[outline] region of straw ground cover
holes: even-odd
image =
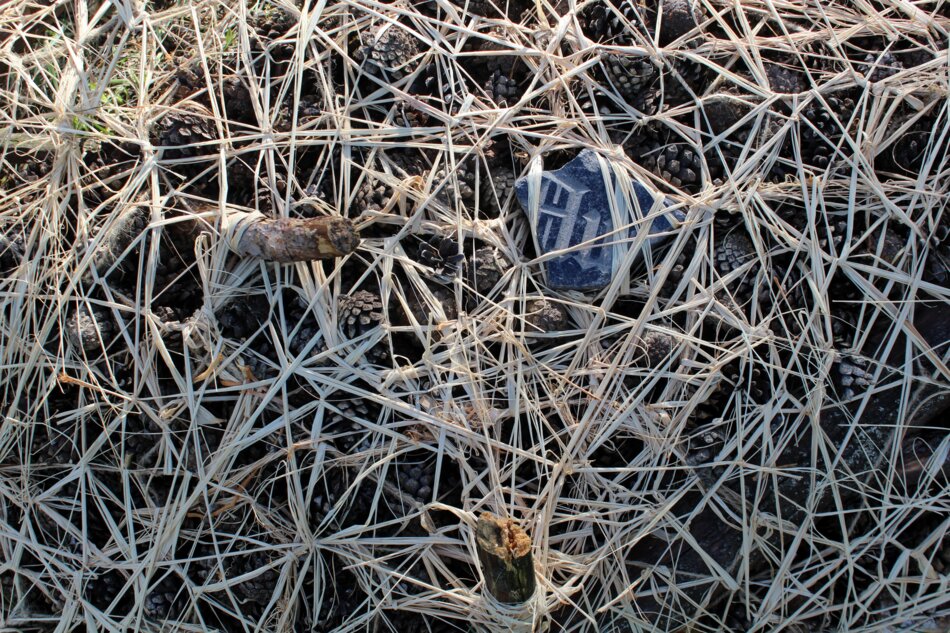
[[[539,629],[579,631],[674,630],[939,630],[950,614],[947,463],[948,145],[948,2],[874,1],[452,2],[16,2],[0,7],[2,166],[0,177],[0,392],[0,626],[13,630],[421,631]],[[587,147],[674,200],[687,215],[662,248],[632,248],[611,286],[591,295],[549,289],[526,216],[513,197],[513,181],[536,165],[557,168]],[[276,217],[346,216],[364,237],[355,253],[331,260],[280,265],[237,256],[220,230],[223,215],[236,209]],[[516,521],[532,539],[538,592],[515,609],[491,601],[476,562],[474,523],[484,510]]]

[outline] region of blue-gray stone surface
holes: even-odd
[[[610,191],[614,192],[621,221],[617,227],[631,225],[647,215],[659,195],[635,180],[631,182],[634,200],[626,201],[617,184],[616,168],[592,151],[585,149],[575,158],[558,170],[542,172],[537,213],[530,208],[528,176],[516,181],[516,196],[531,220],[532,228],[541,255],[567,249],[571,251],[545,261],[547,283],[552,288],[584,291],[597,290],[609,284],[614,274],[614,258],[618,256],[612,244],[619,242],[632,243],[637,228],[628,228],[611,235],[615,227],[610,205]],[[674,226],[673,221],[684,217],[679,210],[653,216],[649,234],[669,232]],[[652,246],[667,237],[659,235],[648,239]],[[585,247],[574,247],[609,234]],[[664,198],[660,203],[666,208],[672,203]]]

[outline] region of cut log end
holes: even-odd
[[[343,255],[353,252],[358,246],[360,242],[360,238],[353,224],[349,219],[343,218],[331,218],[327,225],[327,237],[332,248]]]
[[[513,520],[499,518],[489,513],[483,513],[478,520],[476,528],[476,542],[479,560],[485,577],[488,591],[500,602],[510,604],[524,603],[534,594],[536,585],[530,538]]]

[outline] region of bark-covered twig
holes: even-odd
[[[227,210],[222,223],[222,234],[226,235],[233,250],[241,256],[285,263],[340,257],[353,252],[361,241],[352,221],[341,217],[324,217],[301,219],[269,219],[261,214]]]

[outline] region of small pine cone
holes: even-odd
[[[547,333],[567,330],[570,326],[570,320],[567,311],[561,304],[543,299],[536,299],[527,304],[525,316],[526,322],[526,333]]]
[[[260,606],[266,606],[271,600],[280,574],[273,566],[272,554],[267,551],[255,551],[248,554],[232,558],[228,575],[234,577],[264,569],[266,570],[234,587],[235,594],[243,602],[250,602]]]
[[[705,20],[705,12],[701,3],[696,0],[663,0],[660,4],[662,8],[659,17],[655,9],[650,10],[649,20],[654,31],[659,28],[658,38],[660,46],[666,46],[672,42],[696,30],[699,24]],[[659,23],[657,26],[657,18],[659,18]]]
[[[82,304],[77,309],[64,324],[65,333],[68,340],[77,350],[81,350],[87,354],[95,354],[109,345],[115,334],[115,327],[110,311],[101,307]]]
[[[126,584],[126,579],[121,572],[114,570],[107,570],[99,572],[89,580],[84,589],[84,598],[100,609],[105,609],[124,591]]]
[[[210,145],[197,145],[216,140],[217,136],[210,111],[197,104],[185,102],[177,109],[166,112],[154,125],[152,131],[152,141],[155,145],[163,148],[162,157],[168,159],[179,159],[212,154],[215,149]]]
[[[307,302],[303,297],[297,296],[292,303],[289,311],[288,328],[300,328],[289,342],[288,348],[293,355],[299,355],[310,342],[319,335],[320,331],[319,325],[315,318],[307,308]],[[310,352],[316,354],[326,350],[325,346],[318,343]]]
[[[945,536],[938,546],[932,561],[932,565],[937,573],[943,575],[950,575],[950,538]]]
[[[733,389],[740,390],[755,403],[762,404],[768,401],[772,395],[772,386],[768,372],[758,365],[744,366],[733,364],[725,369],[723,373]]]
[[[331,524],[342,529],[363,522],[374,505],[374,501],[377,488],[376,482],[368,478],[363,479],[360,483],[356,483],[358,471],[335,464],[325,465],[322,480],[315,489],[310,504],[310,520],[318,524],[330,519]]]
[[[854,307],[846,304],[842,305],[833,301],[831,311],[831,321],[832,333],[834,344],[837,349],[850,349],[854,344],[857,332],[858,314]]]
[[[418,262],[432,271],[427,275],[440,283],[450,284],[459,273],[460,267],[464,260],[464,256],[460,251],[459,244],[452,238],[435,235],[419,244],[416,258]]]
[[[406,301],[408,310],[416,322],[424,326],[431,323],[439,323],[442,319],[419,291],[412,287],[406,294]],[[443,286],[427,284],[427,293],[432,295],[441,307],[442,312],[447,320],[454,320],[458,318],[458,308],[454,292]],[[398,320],[398,325],[408,325],[412,323],[402,306],[394,306],[394,312]],[[438,332],[433,332],[434,337],[440,336]]]
[[[358,397],[354,397],[348,394],[343,394],[338,397],[334,397],[330,400],[336,410],[326,409],[325,427],[328,433],[334,437],[333,442],[342,453],[347,454],[359,453],[370,449],[368,432],[362,421],[370,423],[377,423],[380,410],[379,406],[371,401]]]
[[[827,169],[830,165],[838,145],[845,131],[843,126],[847,126],[855,110],[854,100],[843,94],[827,96],[828,107],[817,101],[812,102],[805,110],[803,115],[806,120],[800,124],[800,130],[802,158],[806,163],[821,169]]]
[[[831,375],[834,388],[839,397],[846,401],[851,400],[867,391],[874,383],[874,378],[870,368],[869,361],[865,358],[853,355],[842,354],[834,362]]]
[[[249,296],[244,296],[230,302],[220,310],[216,317],[222,332],[226,337],[242,341],[251,335],[270,319],[270,305],[265,296],[260,294]]]
[[[631,0],[623,0],[616,2],[605,0],[599,0],[595,2],[586,4],[579,15],[579,20],[582,30],[587,37],[596,42],[618,46],[627,46],[636,43],[635,28],[645,34],[646,30],[642,14],[638,3]]]
[[[944,244],[937,245],[939,246],[932,247],[927,257],[924,275],[925,281],[946,287],[950,286],[950,245]]]
[[[36,423],[31,444],[31,451],[32,465],[38,467],[49,467],[70,466],[78,462],[81,457],[81,453],[73,436],[77,430],[75,427],[56,428]]]
[[[323,111],[323,109],[319,101],[315,99],[307,97],[300,97],[296,106],[296,124],[298,128],[304,126],[310,121],[320,116]],[[294,99],[291,94],[282,105],[278,114],[275,124],[275,129],[280,132],[288,132],[292,130],[294,125]]]
[[[424,66],[413,82],[408,91],[412,95],[446,112],[456,112],[458,106],[462,103],[464,96],[467,92],[462,81],[454,77],[444,77],[437,63],[430,63]],[[411,116],[428,119],[424,113],[414,112]]]
[[[394,188],[367,172],[357,190],[350,208],[353,215],[358,216],[367,211],[380,212],[389,206],[395,194]]]
[[[906,117],[899,117],[889,122],[887,138],[895,140],[876,157],[875,165],[879,172],[884,171],[902,173],[917,177],[923,167],[925,160],[928,156],[942,156],[946,151],[946,143],[942,146],[936,144],[933,132],[938,126],[936,115],[922,117],[910,125],[905,131],[898,135],[897,130],[908,123]]]
[[[684,249],[676,258],[672,263],[660,293],[661,296],[669,298],[680,284],[683,278],[686,269],[693,254]]]
[[[395,473],[396,485],[400,491],[411,496],[421,503],[427,503],[432,501],[433,489],[435,477],[433,472],[434,462],[424,461],[420,463],[404,464],[398,465]]]
[[[460,200],[468,207],[473,207],[476,199],[476,189],[478,181],[475,161],[468,160],[459,164],[452,174],[448,168],[442,168],[437,171],[434,178],[433,184],[437,199],[446,206],[453,208],[456,200]]]
[[[492,73],[487,82],[485,88],[492,101],[499,104],[508,104],[517,102],[523,94],[516,77],[506,73],[500,69],[496,69]]]
[[[510,264],[498,249],[488,246],[477,249],[465,262],[466,276],[469,285],[480,295],[487,297],[500,281]]]
[[[115,442],[124,448],[123,457],[126,463],[136,469],[150,469],[156,466],[157,461],[160,457],[161,441],[163,437],[163,431],[160,426],[146,415],[129,415],[119,429],[121,441]]]
[[[802,92],[807,89],[805,78],[801,73],[793,69],[779,64],[766,62],[765,68],[770,88],[777,93],[788,94],[797,94]]]
[[[493,169],[487,178],[481,180],[481,193],[482,209],[486,211],[489,217],[499,217],[508,207],[514,199],[515,185],[517,177],[513,170],[507,167],[502,166]]]
[[[668,104],[679,104],[686,103],[691,105],[694,101],[694,94],[700,97],[706,92],[714,75],[708,67],[689,58],[681,56],[672,57],[672,69],[669,73],[664,85],[667,94],[664,94],[664,102]]]
[[[677,188],[692,192],[698,191],[702,187],[703,155],[693,147],[684,143],[671,143],[662,149],[656,156],[656,161],[653,171],[671,185]]]
[[[750,105],[730,92],[721,92],[703,99],[702,108],[705,115],[703,123],[708,123],[709,129],[712,135],[721,135],[738,124],[748,116],[752,109]],[[744,145],[750,136],[752,129],[752,123],[748,123],[739,127],[731,133],[730,140]]]
[[[651,331],[643,335],[639,340],[638,347],[642,355],[641,362],[646,366],[652,368],[659,368],[670,357],[676,346],[676,342],[673,336],[663,333]]]
[[[896,267],[899,262],[902,255],[908,244],[908,240],[906,236],[901,235],[899,231],[891,227],[886,227],[873,232],[871,236],[865,243],[865,249],[867,253],[890,266]],[[883,238],[880,236],[883,230]]]
[[[847,237],[848,225],[848,219],[839,217],[827,216],[827,223],[819,221],[816,227],[819,248],[824,252],[834,256],[840,253]]]
[[[342,295],[338,301],[338,317],[340,330],[350,339],[356,339],[371,331],[383,322],[382,301],[377,293],[365,290],[361,290],[349,295]]]
[[[240,77],[230,75],[223,80],[220,88],[223,99],[222,99],[229,119],[250,123],[255,122],[256,116],[251,93]]]
[[[669,132],[667,128],[653,123],[648,123],[637,128],[634,134],[625,140],[623,147],[627,156],[648,170],[655,171],[657,163],[657,157],[667,143]]]
[[[275,44],[275,41],[285,37],[298,23],[297,16],[279,7],[272,5],[264,5],[261,10],[250,15],[247,22],[251,32],[250,42],[252,50],[261,51],[271,48],[275,56],[281,59],[288,58],[293,52],[293,42]]]
[[[391,81],[397,81],[413,72],[415,61],[420,53],[419,42],[407,30],[389,22],[384,22],[372,27],[360,35],[360,45],[353,55],[355,59],[362,62],[368,71]]]
[[[893,53],[886,52],[881,54],[869,53],[864,60],[864,64],[860,65],[858,70],[871,82],[878,82],[890,78],[903,70],[903,65],[896,57]]]
[[[176,573],[169,573],[153,585],[145,599],[143,607],[145,616],[151,620],[158,622],[173,621],[181,621],[188,604],[187,590],[181,578]]]
[[[449,0],[456,6],[473,14],[486,17],[514,19],[516,23],[523,18],[524,14],[534,6],[530,0]]]
[[[756,257],[756,253],[753,243],[743,232],[736,230],[731,230],[723,237],[716,240],[714,248],[714,262],[716,270],[720,277],[724,277],[754,261]],[[754,266],[738,279],[731,281],[728,287],[729,292],[741,306],[752,301],[757,285],[757,267]]]
[[[619,96],[631,106],[644,113],[654,113],[658,99],[659,93],[656,87],[658,72],[656,67],[648,57],[632,55],[608,54],[603,57],[602,62],[605,75],[611,85],[615,87]]]

